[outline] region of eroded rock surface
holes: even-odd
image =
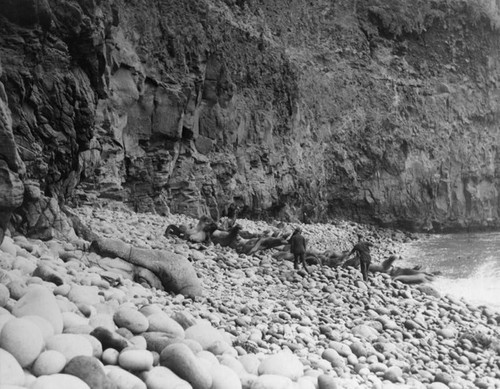
[[[477,3],[423,1],[418,3],[344,0],[307,2],[243,1],[123,1],[106,2],[75,0],[61,2],[26,0],[4,4],[0,21],[0,55],[3,66],[1,100],[10,107],[14,139],[29,179],[36,180],[41,195],[76,204],[122,200],[137,211],[180,212],[196,217],[209,213],[214,219],[225,213],[230,202],[239,205],[243,216],[259,217],[272,216],[290,220],[313,221],[339,216],[407,228],[432,229],[498,226],[498,110],[499,56],[498,9],[475,8]],[[28,234],[37,223],[45,225],[45,240],[57,235],[51,228],[58,222],[50,215],[41,219],[36,215],[46,214],[48,199],[37,206],[27,205],[14,221]],[[15,149],[0,144],[13,161]]]
[[[1,244],[12,213],[15,209],[21,205],[23,200],[24,187],[19,175],[24,173],[24,165],[18,154],[12,130],[12,120],[11,113],[8,107],[6,94],[3,83],[0,81],[0,244]],[[0,62],[0,80],[3,72],[2,65]]]

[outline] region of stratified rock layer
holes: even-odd
[[[0,25],[0,54],[3,70],[0,80],[0,101],[9,105],[16,148],[4,148],[10,170],[17,150],[26,168],[30,191],[14,222],[23,233],[45,239],[56,237],[58,229],[68,229],[46,196],[75,203],[93,203],[119,199],[139,211],[176,212],[217,217],[225,213],[230,203],[238,204],[241,214],[253,217],[272,216],[290,220],[313,221],[339,216],[409,228],[427,229],[500,227],[498,192],[498,132],[500,68],[498,6],[493,3],[481,9],[479,2],[347,0],[291,1],[151,0],[106,2],[73,0],[63,2],[26,0],[3,3]]]

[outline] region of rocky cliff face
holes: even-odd
[[[17,152],[12,130],[12,121],[11,114],[6,102],[7,98],[5,92],[4,86],[0,81],[0,244],[2,243],[12,212],[22,204],[23,200],[24,188],[23,183],[20,178],[20,174],[24,174],[24,165]],[[2,74],[2,68],[0,63],[0,77]]]
[[[495,9],[481,8],[481,1],[449,2],[422,0],[410,5],[398,0],[275,1],[271,0],[136,0],[0,0],[0,59],[3,69],[1,78],[12,117],[12,130],[17,150],[27,169],[21,175],[30,194],[16,213],[14,224],[28,233],[43,225],[47,234],[58,224],[56,199],[71,204],[121,200],[138,211],[181,212],[196,216],[206,213],[218,218],[231,202],[238,204],[244,216],[324,221],[335,216],[414,229],[499,227],[499,110],[500,52]]]

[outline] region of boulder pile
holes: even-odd
[[[366,284],[357,269],[310,266],[311,274],[294,270],[292,262],[273,258],[272,250],[249,256],[218,246],[189,242],[163,235],[166,225],[194,222],[183,215],[161,216],[87,208],[75,210],[96,235],[145,252],[168,251],[190,263],[200,283],[201,292],[192,296],[158,286],[153,287],[130,275],[127,268],[98,266],[116,259],[110,251],[90,251],[88,241],[39,241],[19,236],[6,236],[0,247],[0,388],[61,389],[65,388],[148,389],[274,389],[403,388],[429,389],[500,388],[500,314],[487,307],[477,307],[451,296],[441,296],[431,285],[409,286],[393,280],[387,274],[374,274]],[[345,222],[326,225],[301,225],[309,244],[320,250],[350,248],[360,230],[375,242],[374,259],[395,253],[409,236],[396,231],[380,230]],[[260,233],[276,227],[267,223],[237,220],[245,229]]]

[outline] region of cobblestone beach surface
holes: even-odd
[[[28,388],[209,389],[239,389],[425,388],[429,389],[500,388],[500,314],[488,307],[475,306],[451,296],[442,296],[430,285],[408,285],[392,280],[387,274],[374,274],[366,284],[358,270],[310,265],[311,274],[294,270],[292,262],[274,259],[276,249],[261,251],[252,256],[238,254],[231,249],[207,244],[192,244],[163,234],[168,224],[197,223],[193,219],[180,215],[162,216],[84,207],[75,211],[98,236],[119,239],[140,248],[167,249],[189,258],[203,284],[203,296],[192,299],[143,286],[124,277],[114,278],[100,267],[84,265],[89,242],[38,241],[19,236],[6,237],[0,248],[0,389]],[[401,232],[364,226],[349,222],[325,225],[313,224],[301,225],[309,246],[319,251],[351,249],[359,232],[375,243],[373,257],[376,262],[399,252],[401,247],[411,236]],[[244,230],[262,234],[278,230],[277,225],[238,219]],[[294,229],[296,223],[280,227]]]

